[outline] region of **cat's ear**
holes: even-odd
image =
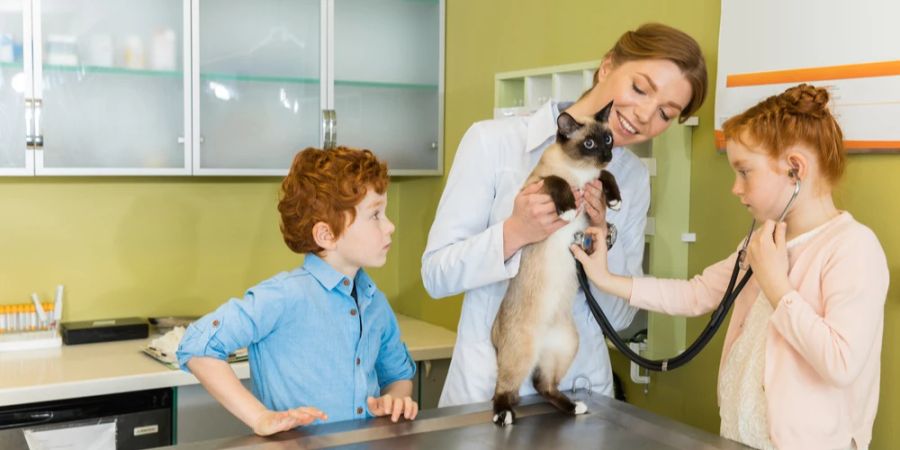
[[[580,128],[582,127],[582,124],[578,123],[571,115],[565,112],[561,112],[557,120],[558,130],[559,134],[567,138],[571,138],[572,134]]]
[[[610,101],[606,106],[595,114],[595,120],[599,122],[607,122],[613,105],[613,101]]]

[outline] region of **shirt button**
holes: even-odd
[[[361,363],[361,360],[362,359],[358,358],[356,360],[356,364],[358,367]]]
[[[348,279],[344,279],[343,281],[343,285],[345,286],[349,286],[350,285],[350,281]]]
[[[218,327],[220,322],[218,321],[220,320],[213,320],[212,324],[214,327]]]
[[[363,413],[363,409],[362,407],[358,407],[356,410],[357,415],[358,414],[362,414]]]
[[[350,315],[352,316],[356,316],[357,312],[357,310],[355,309],[351,309],[350,311]]]

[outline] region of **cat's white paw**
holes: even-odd
[[[572,209],[565,211],[559,215],[560,218],[566,221],[570,222],[575,218],[577,214],[577,210],[575,209]]]
[[[608,206],[611,210],[618,211],[621,209],[621,201],[617,200],[611,200],[608,204]]]
[[[587,407],[585,403],[580,401],[576,401],[575,404],[574,414],[577,415],[583,414],[587,412]]]
[[[493,423],[501,427],[505,426],[512,425],[514,421],[514,413],[510,410],[504,410],[497,414],[495,414],[492,418]]]

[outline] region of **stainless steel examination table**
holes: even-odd
[[[588,406],[588,414],[575,417],[564,415],[537,396],[526,397],[517,409],[517,423],[501,429],[491,422],[491,403],[484,403],[422,411],[415,421],[394,423],[385,418],[317,425],[264,438],[255,436],[214,440],[178,445],[177,449],[295,449],[336,447],[360,449],[574,449],[624,449],[632,450],[692,449],[746,449],[743,445],[637,408],[629,404],[596,394],[588,396],[582,391],[572,397],[585,401]]]

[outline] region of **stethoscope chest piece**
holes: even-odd
[[[585,252],[589,254],[593,252],[593,237],[590,235],[581,231],[576,231],[574,235],[573,243],[582,248]],[[611,250],[617,239],[617,229],[614,224],[607,222],[607,233],[606,240],[607,250]]]

